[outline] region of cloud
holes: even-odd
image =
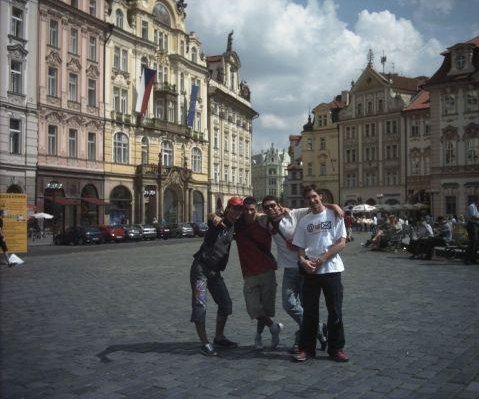
[[[219,0],[190,0],[188,6],[187,28],[195,30],[207,55],[220,54],[225,51],[228,31],[234,30],[233,49],[238,53],[242,63],[241,78],[247,80],[252,91],[253,108],[261,114],[254,124],[254,149],[274,141],[278,147],[287,147],[289,134],[298,134],[306,120],[308,110],[321,102],[329,101],[343,90],[349,88],[351,80],[356,80],[367,63],[366,57],[369,47],[376,53],[375,68],[381,70],[379,59],[384,50],[387,57],[389,70],[394,65],[395,70],[411,76],[432,74],[443,60],[439,53],[445,48],[437,39],[426,40],[416,26],[409,20],[398,17],[389,11],[361,11],[354,24],[348,25],[337,16],[337,6],[333,0],[309,0],[303,5],[290,0],[269,0],[265,3],[254,0],[229,1]],[[449,12],[448,0],[440,0],[442,12]]]

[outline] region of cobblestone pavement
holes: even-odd
[[[232,257],[224,277],[234,302],[234,313],[226,327],[227,336],[241,344],[237,350],[221,351],[218,359],[201,356],[193,326],[189,321],[190,309],[189,270],[193,253],[200,245],[200,239],[158,241],[149,243],[108,245],[87,247],[37,247],[27,256],[25,265],[14,268],[0,267],[1,287],[1,398],[12,398],[264,398],[479,398],[479,268],[441,260],[427,261],[410,261],[405,254],[369,252],[360,247],[358,237],[343,253],[347,271],[342,275],[345,288],[344,313],[347,352],[351,360],[346,364],[331,363],[321,351],[317,359],[301,364],[291,363],[287,350],[293,340],[295,326],[282,309],[278,291],[277,319],[286,325],[279,350],[255,352],[252,346],[256,326],[246,315],[236,248],[232,248]],[[209,333],[213,334],[216,309],[212,304],[208,311],[207,325]]]

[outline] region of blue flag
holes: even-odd
[[[189,127],[193,127],[195,115],[196,108],[196,104],[199,88],[199,86],[193,85],[192,86],[190,99],[189,110],[188,109],[187,126]]]

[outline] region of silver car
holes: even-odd
[[[194,231],[192,225],[188,223],[181,223],[183,224],[179,224],[172,229],[172,236],[175,237],[194,237]]]
[[[139,226],[140,227],[143,238],[143,239],[147,240],[145,239],[153,240],[157,238],[157,230],[153,225],[145,224],[144,224]]]

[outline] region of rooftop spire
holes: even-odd
[[[227,52],[231,52],[232,50],[233,32],[235,32],[232,30],[228,35],[227,46],[226,52],[227,50]]]
[[[368,66],[371,67],[372,67],[372,64],[374,60],[374,55],[372,49],[369,49],[367,56]]]

